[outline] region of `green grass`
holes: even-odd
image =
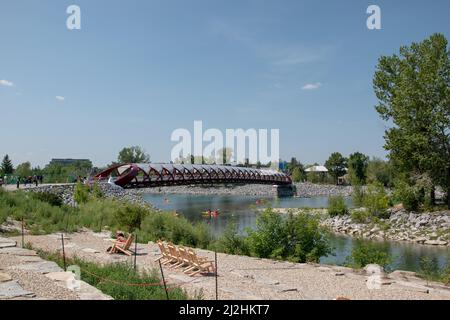
[[[98,265],[94,263],[85,261],[78,258],[70,259],[66,259],[66,266],[74,265],[79,266],[81,270],[81,280],[84,281],[117,300],[165,300],[167,299],[164,287],[161,283],[161,278],[156,269],[149,273],[138,273],[131,265],[124,263],[119,263],[104,265]],[[56,262],[61,267],[63,267],[63,261],[62,256],[56,253],[51,253],[40,250],[36,250],[39,256],[43,259]],[[187,300],[189,298],[186,292],[180,288],[174,288],[169,286],[168,294],[170,300]],[[159,285],[144,285],[150,283]],[[201,297],[200,295],[193,298],[197,299]]]

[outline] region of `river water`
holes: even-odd
[[[328,197],[300,198],[266,198],[246,196],[214,195],[154,194],[144,194],[144,199],[160,209],[179,213],[192,222],[204,221],[210,225],[212,232],[216,235],[220,235],[226,227],[227,223],[231,221],[235,221],[241,234],[247,228],[251,228],[255,226],[258,210],[270,206],[277,208],[322,208],[328,206]],[[450,259],[450,248],[429,246],[410,243],[387,241],[373,241],[382,250],[389,252],[393,260],[387,269],[394,270],[418,271],[420,267],[420,260],[425,257],[435,261],[437,265],[441,267],[445,266]],[[333,235],[331,239],[334,250],[334,255],[321,258],[321,263],[343,265],[350,253],[356,241],[350,237],[337,235]],[[211,219],[204,216],[202,212],[216,209],[220,212],[219,216]],[[347,205],[351,208],[351,198],[345,198]]]

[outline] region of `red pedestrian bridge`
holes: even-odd
[[[282,186],[293,184],[289,176],[276,170],[264,169],[259,169],[222,165],[171,164],[139,164],[131,163],[129,164],[121,164],[113,166],[95,176],[94,179],[100,181],[111,179],[114,184],[124,188],[141,188],[178,185],[205,184],[241,183],[244,184],[266,184]]]

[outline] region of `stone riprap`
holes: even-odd
[[[112,198],[129,201],[135,203],[146,206],[152,206],[142,198],[142,194],[150,193],[157,194],[179,194],[202,195],[226,195],[249,196],[255,196],[264,197],[277,195],[277,188],[271,185],[213,185],[173,186],[137,189],[124,189],[105,183],[100,183],[99,186],[104,196],[108,198]],[[352,192],[352,186],[323,185],[307,183],[295,183],[296,197],[336,196],[334,195],[350,196]],[[36,187],[24,189],[28,191],[41,192],[49,192],[59,195],[66,205],[77,206],[73,198],[74,188],[74,184],[64,184],[62,185],[43,185]]]
[[[250,185],[216,185],[210,186],[206,185],[186,186],[171,186],[156,188],[149,188],[138,190],[136,191],[140,193],[184,194],[201,195],[227,195],[250,196],[259,196],[263,197],[268,196],[277,196],[277,189],[271,185]],[[334,195],[350,196],[352,192],[352,187],[350,186],[322,185],[309,183],[295,183],[296,196],[305,198],[323,196],[336,196]]]
[[[449,211],[443,211],[427,213],[418,213],[408,212],[403,209],[389,209],[390,218],[380,219],[376,222],[366,223],[360,223],[353,221],[350,215],[323,218],[322,224],[328,227],[334,232],[357,236],[369,239],[384,239],[398,241],[407,241],[430,245],[450,245],[450,215]]]

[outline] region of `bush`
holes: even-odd
[[[438,266],[436,261],[428,258],[421,258],[420,261],[419,266],[419,270],[418,275],[426,280],[427,282],[435,280],[438,276]]]
[[[351,214],[351,218],[354,222],[359,223],[368,223],[371,219],[372,215],[366,210],[353,210]]]
[[[196,247],[205,248],[212,242],[212,236],[208,227],[203,223],[194,225],[187,220],[186,218],[173,216],[167,213],[151,212],[146,216],[142,222],[140,235],[147,241],[156,241],[161,239],[174,242],[173,243]]]
[[[342,196],[334,196],[329,198],[328,203],[328,214],[333,217],[336,216],[344,215],[348,214],[348,209]]]
[[[244,236],[239,235],[237,232],[237,227],[235,222],[230,222],[227,226],[222,235],[218,241],[216,245],[217,250],[228,254],[243,255],[250,255],[250,250]]]
[[[248,230],[248,240],[251,253],[261,258],[269,258],[274,257],[274,255],[279,249],[284,247],[284,242],[285,238],[283,221],[280,215],[273,212],[273,210],[269,208],[264,211],[262,215],[257,218],[256,223],[256,230]]]
[[[364,199],[364,205],[368,210],[371,215],[378,217],[386,217],[386,211],[389,206],[389,198],[385,190],[384,186],[380,183],[376,182],[376,183],[369,185],[365,194]]]
[[[97,182],[96,182],[92,185],[91,189],[91,193],[93,197],[99,199],[104,197],[103,193]]]
[[[120,226],[124,226],[127,231],[132,232],[140,228],[142,222],[149,213],[148,209],[141,206],[129,203],[125,203],[124,205],[120,206],[118,210],[117,209],[114,216],[116,220]]]
[[[39,200],[43,202],[45,202],[53,206],[57,206],[59,207],[63,205],[63,201],[62,201],[61,197],[53,193],[47,192],[33,192],[31,194],[34,199]]]
[[[89,188],[80,182],[78,182],[75,187],[74,190],[74,199],[77,204],[82,204],[88,202],[89,198]]]
[[[261,216],[257,218],[257,224],[256,229],[248,232],[248,236],[245,240],[246,245],[248,245],[251,254],[261,258],[270,258],[288,260],[296,262],[319,261],[320,257],[331,253],[331,249],[327,235],[324,229],[320,227],[318,218],[312,215],[308,214],[289,215],[287,219],[283,219],[280,215],[274,213],[271,209],[267,209]]]
[[[347,266],[355,268],[362,268],[369,264],[377,264],[385,268],[390,263],[392,259],[388,253],[384,250],[380,249],[379,247],[372,243],[361,240],[357,240],[352,250],[351,255],[347,259]]]
[[[354,185],[353,188],[352,197],[353,205],[356,207],[363,207],[364,205],[364,191],[362,186],[360,185]]]
[[[319,225],[319,217],[309,214],[294,215],[290,214],[286,222],[286,235],[284,248],[285,252],[283,258],[295,262],[319,262],[320,257],[333,253],[330,244],[327,232]]]
[[[406,182],[402,180],[398,180],[395,184],[394,195],[394,199],[402,203],[404,208],[409,211],[416,211],[419,209],[420,205],[423,201],[423,194],[415,186],[411,185]]]

